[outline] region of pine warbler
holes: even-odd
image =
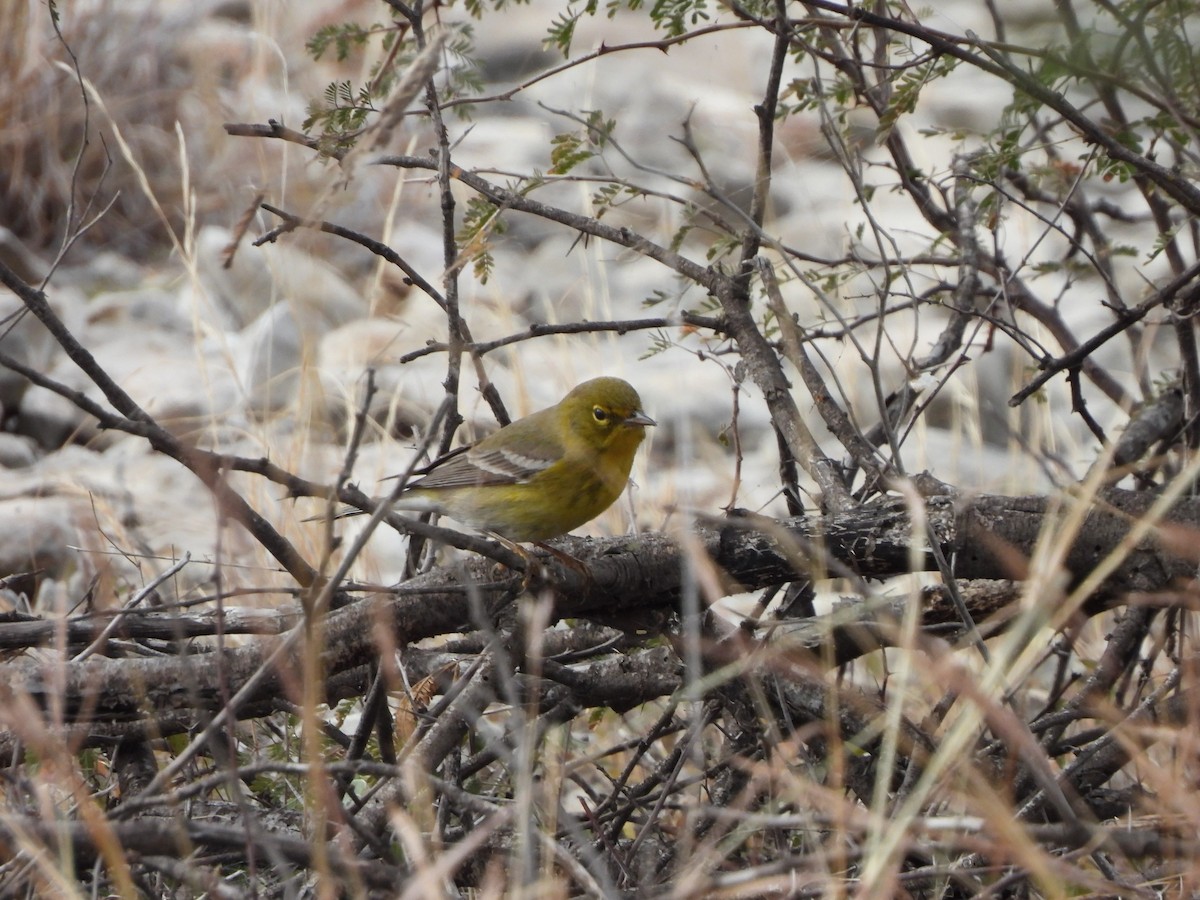
[[[401,495],[397,508],[432,510],[515,542],[541,542],[564,534],[598,516],[618,498],[626,486],[636,450],[644,438],[645,427],[657,424],[642,411],[640,398],[633,387],[617,377],[600,377],[579,384],[555,406],[536,412],[432,463],[426,474]]]

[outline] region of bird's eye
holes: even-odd
[[[593,408],[593,415],[596,421],[601,423],[607,421],[609,415],[606,410],[598,406]]]

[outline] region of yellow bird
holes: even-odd
[[[431,464],[424,476],[411,484],[396,503],[397,508],[439,512],[469,525],[516,542],[538,543],[567,533],[599,515],[619,497],[627,484],[634,456],[645,435],[645,428],[657,423],[642,411],[640,398],[631,384],[614,377],[600,377],[579,384],[554,406],[529,415],[466,447],[458,449]]]

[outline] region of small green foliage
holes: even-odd
[[[392,22],[365,27],[348,24],[324,27],[307,42],[309,53],[317,60],[332,49],[339,61],[355,56],[366,56],[371,42],[378,39],[382,51],[370,71],[366,84],[357,86],[349,80],[334,82],[327,86],[321,100],[310,102],[302,128],[307,132],[318,132],[324,154],[350,149],[372,114],[386,105],[388,96],[420,52],[411,30]],[[442,50],[448,63],[443,72],[445,83],[438,88],[443,101],[477,95],[482,90],[482,81],[474,56],[474,33],[471,24],[460,23],[444,26],[451,32]],[[454,108],[459,116],[468,116],[471,108],[466,104],[458,104]]]
[[[1111,157],[1106,152],[1096,156],[1095,164],[1097,171],[1106,182],[1115,180],[1121,183],[1125,183],[1137,173],[1131,163]],[[1115,141],[1138,155],[1144,155],[1141,137],[1131,127],[1122,129],[1112,135]]]
[[[1158,233],[1155,238],[1151,251],[1147,255],[1145,261],[1148,264],[1160,255],[1163,251],[1174,239],[1176,235],[1183,226],[1183,222],[1179,222],[1167,231]]]
[[[723,448],[728,449],[733,446],[733,441],[731,436],[735,425],[731,422],[725,422],[718,430],[716,436],[718,442]]]
[[[815,284],[826,294],[832,295],[838,292],[843,284],[855,277],[855,272],[849,270],[833,270],[820,277],[814,273],[810,276]]]
[[[609,141],[616,126],[615,120],[606,118],[602,112],[597,110],[588,110],[585,114],[584,125],[581,131],[556,135],[552,140],[550,174],[557,175],[567,174],[581,163],[595,156]]]
[[[671,36],[682,35],[689,29],[709,20],[710,17],[706,0],[656,0],[649,14],[654,25]]]
[[[319,131],[322,144],[322,151],[327,155],[339,150],[347,149],[352,146],[358,133],[364,126],[370,113],[376,111],[370,91],[364,87],[356,88],[348,80],[327,84],[322,101],[309,104],[308,113],[301,128],[306,132]]]
[[[664,331],[659,330],[652,333],[651,337],[650,346],[639,356],[639,360],[646,360],[674,347],[677,343]]]
[[[721,235],[709,247],[706,253],[706,258],[710,263],[718,261],[735,254],[741,247],[741,238],[736,235]]]
[[[599,149],[603,149],[611,139],[616,127],[615,119],[606,118],[603,112],[599,110],[586,110],[585,121],[589,140]]]
[[[677,229],[673,234],[669,243],[669,248],[674,252],[680,252],[688,235],[696,226],[691,223],[686,223]]]
[[[1104,181],[1110,182],[1115,180],[1119,183],[1125,183],[1131,179],[1135,173],[1134,168],[1128,163],[1119,160],[1115,160],[1106,155],[1096,157],[1096,167],[1098,172],[1102,177]]]
[[[557,135],[552,139],[551,162],[549,174],[560,175],[566,174],[574,168],[594,155],[594,151],[589,148],[584,137],[576,133],[566,133]]]
[[[318,30],[306,43],[306,50],[314,60],[318,60],[333,46],[335,50],[335,57],[339,62],[348,59],[351,53],[362,49],[374,34],[378,33],[380,27],[365,28],[353,23],[343,23],[336,25],[328,25]]]
[[[1158,137],[1162,137],[1182,147],[1188,146],[1192,139],[1191,134],[1187,129],[1179,127],[1178,121],[1166,111],[1162,111],[1155,115],[1148,117],[1144,120],[1145,126],[1149,129]]]
[[[620,207],[635,200],[646,198],[646,191],[635,186],[615,182],[603,185],[592,195],[593,211],[596,218],[600,219],[609,211]]]
[[[459,97],[476,96],[483,91],[484,84],[474,52],[474,30],[472,25],[465,23],[456,26],[454,33],[445,46],[445,51],[451,60],[447,71],[448,79],[445,89],[445,100]],[[464,104],[454,107],[457,114],[464,117],[469,116],[471,106]]]
[[[984,151],[976,155],[971,168],[974,174],[982,181],[990,183],[1000,179],[1010,172],[1017,172],[1021,170],[1023,150],[1020,144],[1022,128],[1008,127],[1003,129]],[[1012,108],[1005,112],[1006,120]]]
[[[486,284],[494,268],[494,259],[490,250],[490,236],[504,233],[506,226],[500,215],[500,208],[484,197],[475,197],[468,200],[463,222],[455,237],[462,248],[461,252],[464,257],[472,260],[473,271],[482,284]]]
[[[557,48],[565,58],[569,55],[577,23],[583,12],[582,10],[574,10],[569,7],[566,11],[559,13],[550,24],[544,42],[547,46]]]
[[[892,84],[892,91],[886,108],[880,118],[878,132],[881,140],[895,125],[902,116],[909,114],[915,110],[923,88],[931,82],[945,77],[953,71],[958,61],[950,57],[939,57],[906,70]]]
[[[616,206],[619,197],[624,189],[622,185],[615,183],[603,184],[591,195],[591,204],[593,208],[593,213],[597,219],[602,218],[608,211]]]
[[[708,7],[708,0],[656,0],[647,14],[655,27],[670,36],[684,35],[688,30],[709,21],[711,17]],[[582,16],[595,16],[599,10],[599,0],[588,0],[581,5],[569,4],[565,10],[558,13],[549,26],[544,42],[546,46],[558,49],[564,57],[569,56],[577,25]],[[606,0],[603,12],[611,20],[623,9],[636,12],[645,6],[644,0]],[[774,14],[768,0],[751,0],[743,7],[748,11],[766,18]],[[480,0],[468,0],[476,4]]]
[[[467,11],[476,19],[482,18],[487,10],[487,6],[483,0],[468,0],[467,5]],[[512,6],[527,6],[530,0],[492,0],[492,10],[495,12],[503,11],[505,7]]]
[[[380,79],[377,64],[371,87],[353,85],[349,80],[330,83],[325,89],[322,100],[310,102],[302,128],[306,132],[318,131],[323,154],[330,155],[350,148],[372,112],[376,111],[375,98],[386,94],[395,81],[395,66],[389,67],[386,77]],[[319,60],[332,48],[338,62],[363,53],[373,37],[381,36],[385,47],[390,49],[395,39],[396,26],[380,24],[365,28],[353,22],[322,27],[306,42],[306,48],[313,60]]]

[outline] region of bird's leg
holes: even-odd
[[[541,574],[541,563],[525,547],[494,532],[488,531],[487,535],[513,552],[521,558],[524,564],[524,570],[519,593],[523,594],[528,592],[535,577]]]
[[[590,569],[584,562],[543,542],[533,542],[538,547],[548,553],[567,568],[579,574],[590,585],[593,579]]]
[[[525,564],[525,571],[521,587],[522,592],[528,591],[535,577],[541,575],[542,563],[523,546],[493,532],[488,532],[488,535],[521,557]],[[541,541],[529,542],[549,554],[566,568],[580,575],[589,586],[593,580],[589,567],[580,560]]]

